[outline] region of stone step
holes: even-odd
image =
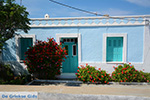
[[[82,84],[84,82],[73,80],[33,80],[33,81],[27,84],[28,85],[44,85],[55,84],[55,85],[60,84],[71,85],[69,86],[73,85],[71,86],[77,86]]]

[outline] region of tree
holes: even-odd
[[[16,32],[17,30],[21,30],[25,32],[26,34],[30,28],[29,26],[30,22],[29,23],[30,19],[28,19],[28,17],[29,13],[27,12],[25,7],[23,6],[21,6],[15,3],[15,0],[0,0],[0,50],[4,48],[3,47],[7,40],[11,39],[12,38],[17,34]]]

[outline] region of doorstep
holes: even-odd
[[[61,75],[57,75],[56,78],[58,78],[60,80],[76,80],[76,76],[75,73],[61,73]]]

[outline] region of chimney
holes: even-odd
[[[48,14],[45,14],[45,17],[46,19],[50,17]]]

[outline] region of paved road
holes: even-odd
[[[91,100],[90,97],[94,96],[95,98],[95,100],[104,100],[102,99],[97,99],[99,98],[106,97],[105,100],[107,97],[107,100],[113,100],[117,99],[116,97],[122,97],[122,100],[128,100],[128,99],[133,97],[134,98],[130,100],[138,100],[136,99],[143,100],[150,100],[150,85],[90,85],[92,84],[88,85],[84,84],[80,86],[68,86],[64,85],[60,84],[62,85],[49,85],[39,86],[35,86],[29,85],[31,86],[21,85],[0,85],[0,92],[17,92],[21,91],[32,92],[38,92],[40,97],[39,99],[42,100],[46,100],[46,98],[44,99],[41,98],[47,97],[51,97],[51,99],[50,100],[77,100],[78,97],[86,97],[80,100],[85,100],[87,99],[85,98],[90,98],[88,99]],[[59,97],[74,97],[75,99],[71,98],[73,99],[62,98],[62,99]],[[113,98],[112,97],[116,99],[110,99],[108,98]],[[141,98],[136,98],[138,97],[143,97]],[[52,98],[53,96],[53,99]],[[120,98],[118,100],[120,99],[121,100]]]

